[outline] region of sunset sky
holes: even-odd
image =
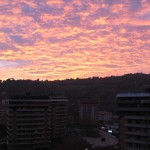
[[[120,75],[139,72],[150,73],[150,0],[0,0],[0,79],[3,80],[8,78],[23,79],[30,79],[51,80],[71,78],[84,78],[96,76],[102,77],[114,75]]]

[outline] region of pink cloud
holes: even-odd
[[[59,0],[57,1],[46,1],[41,3],[35,0],[27,1],[29,0],[23,0],[22,3],[18,0],[14,0],[9,3],[6,1],[0,2],[0,5],[4,7],[4,8],[0,15],[0,59],[3,63],[0,61],[0,67],[3,71],[0,77],[4,79],[12,77],[16,78],[47,79],[53,80],[57,79],[74,78],[80,77],[81,78],[96,76],[120,75],[126,73],[142,72],[149,73],[149,56],[150,32],[149,28],[150,24],[148,17],[149,10],[148,9],[149,5],[148,1],[142,1],[140,8],[137,9],[136,12],[132,12],[131,7],[130,8],[131,2],[125,3],[126,2],[112,4],[92,1],[73,1],[67,2]],[[4,61],[11,65],[8,68],[4,67]],[[17,64],[26,61],[27,63],[20,65]],[[62,13],[57,13],[58,9],[62,11]]]

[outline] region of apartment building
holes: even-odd
[[[0,106],[0,124],[4,124],[5,126],[6,122],[6,107],[5,100],[2,100]]]
[[[65,133],[65,130],[67,122],[67,99],[59,97],[55,97],[51,98],[47,96],[35,96],[27,95],[25,96],[13,96],[8,100],[7,109],[7,132],[8,136],[7,139],[8,149],[11,150],[34,150],[40,148],[49,148],[55,138],[60,137]]]
[[[150,93],[126,93],[124,94],[119,94],[118,93],[117,98],[119,121],[119,142],[120,150],[150,150]]]
[[[81,100],[79,106],[79,114],[80,124],[83,125],[95,125],[98,121],[98,101],[92,99],[89,99],[85,100]]]
[[[65,135],[66,131],[66,128],[68,119],[68,115],[67,111],[68,107],[68,100],[63,98],[64,97],[54,97],[50,99],[51,103],[50,101],[52,116],[52,135],[53,139],[59,137],[63,137],[61,136]]]

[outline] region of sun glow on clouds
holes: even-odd
[[[0,59],[1,79],[11,78],[38,79],[36,78],[53,80],[57,79],[74,78],[78,77],[83,78],[95,76],[99,76],[122,75],[120,74],[139,72],[150,73],[150,22],[150,0],[138,0],[132,1],[126,0],[122,2],[119,0],[112,1],[108,0],[93,1],[89,0],[84,1],[80,0],[44,0],[40,1],[34,0],[16,0],[10,1],[4,0],[0,2]]]

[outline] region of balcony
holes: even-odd
[[[27,122],[27,121],[22,122],[19,120],[18,122],[18,120],[14,123],[17,125],[24,125],[28,126],[29,124],[30,126],[34,125],[32,126],[37,125],[44,125],[46,123],[42,121],[41,123],[41,121],[37,122],[33,121],[35,120],[31,121]],[[9,126],[13,126],[13,122],[7,122],[8,127]]]
[[[145,148],[133,148],[133,147],[129,148],[129,147],[126,147],[125,150],[146,150]],[[147,149],[148,150],[148,149]]]
[[[132,107],[130,108],[128,107],[124,108],[126,107],[120,108],[119,106],[118,111],[129,111],[127,112],[132,111],[139,111],[146,112],[150,111],[150,108],[136,108]]]
[[[17,130],[14,134],[13,132],[12,130],[11,132],[7,131],[8,136],[14,135],[12,134],[18,135],[22,136],[21,135],[23,136],[28,135],[34,136],[32,135],[45,135],[45,131],[37,131],[37,132],[33,130],[32,131],[34,132],[29,131],[31,132],[17,132]],[[47,134],[51,134],[51,130],[47,130],[46,132]],[[22,131],[24,131],[23,129]]]
[[[28,145],[41,144],[45,144],[45,141],[44,140],[38,141],[40,140],[36,141],[21,141],[16,144],[19,145]],[[51,141],[50,140],[50,142],[51,142]]]
[[[17,128],[16,131],[28,131],[41,130],[43,129],[44,131],[45,127],[32,127],[26,128],[28,127],[24,128]],[[51,127],[47,127],[47,129],[51,129]]]
[[[125,119],[131,119],[136,120],[134,119],[145,120],[150,120],[150,117],[148,116],[125,116]]]
[[[136,135],[139,136],[137,135],[142,136],[150,136],[150,132],[144,132],[132,131],[128,131],[124,134],[131,135]]]
[[[34,140],[40,140],[41,138],[41,140],[45,139],[45,136],[44,135],[40,136],[36,135],[37,136],[33,135],[31,136],[24,137],[26,136],[17,137],[17,139],[21,140],[25,140],[29,139]],[[50,137],[52,136],[47,136],[48,139],[52,138]]]
[[[145,128],[150,128],[150,125],[148,124],[133,124],[132,123],[124,125],[128,127],[132,127]]]
[[[40,125],[44,125],[46,123],[42,122],[28,122],[30,123],[26,122],[17,122],[17,125],[21,125],[19,126],[24,125],[29,126],[27,125],[31,126]]]
[[[50,104],[46,103],[42,104],[44,103],[39,104],[41,103],[22,103],[16,104],[12,103],[14,104],[9,104],[10,107],[17,107],[15,106],[22,107],[46,107]],[[37,102],[37,101],[36,100],[36,102]]]
[[[149,143],[146,141],[144,141],[132,139],[126,139],[128,140],[124,140],[128,143],[134,143],[146,145]]]
[[[38,117],[39,118],[32,117],[28,118],[30,117],[24,118],[26,117],[22,118],[24,117],[20,118],[16,117],[18,118],[15,118],[15,122],[16,121],[28,121],[32,120],[30,121],[35,120],[43,121],[43,123],[45,118],[43,116],[42,118]],[[12,118],[7,119],[10,121],[13,121],[14,119]]]

